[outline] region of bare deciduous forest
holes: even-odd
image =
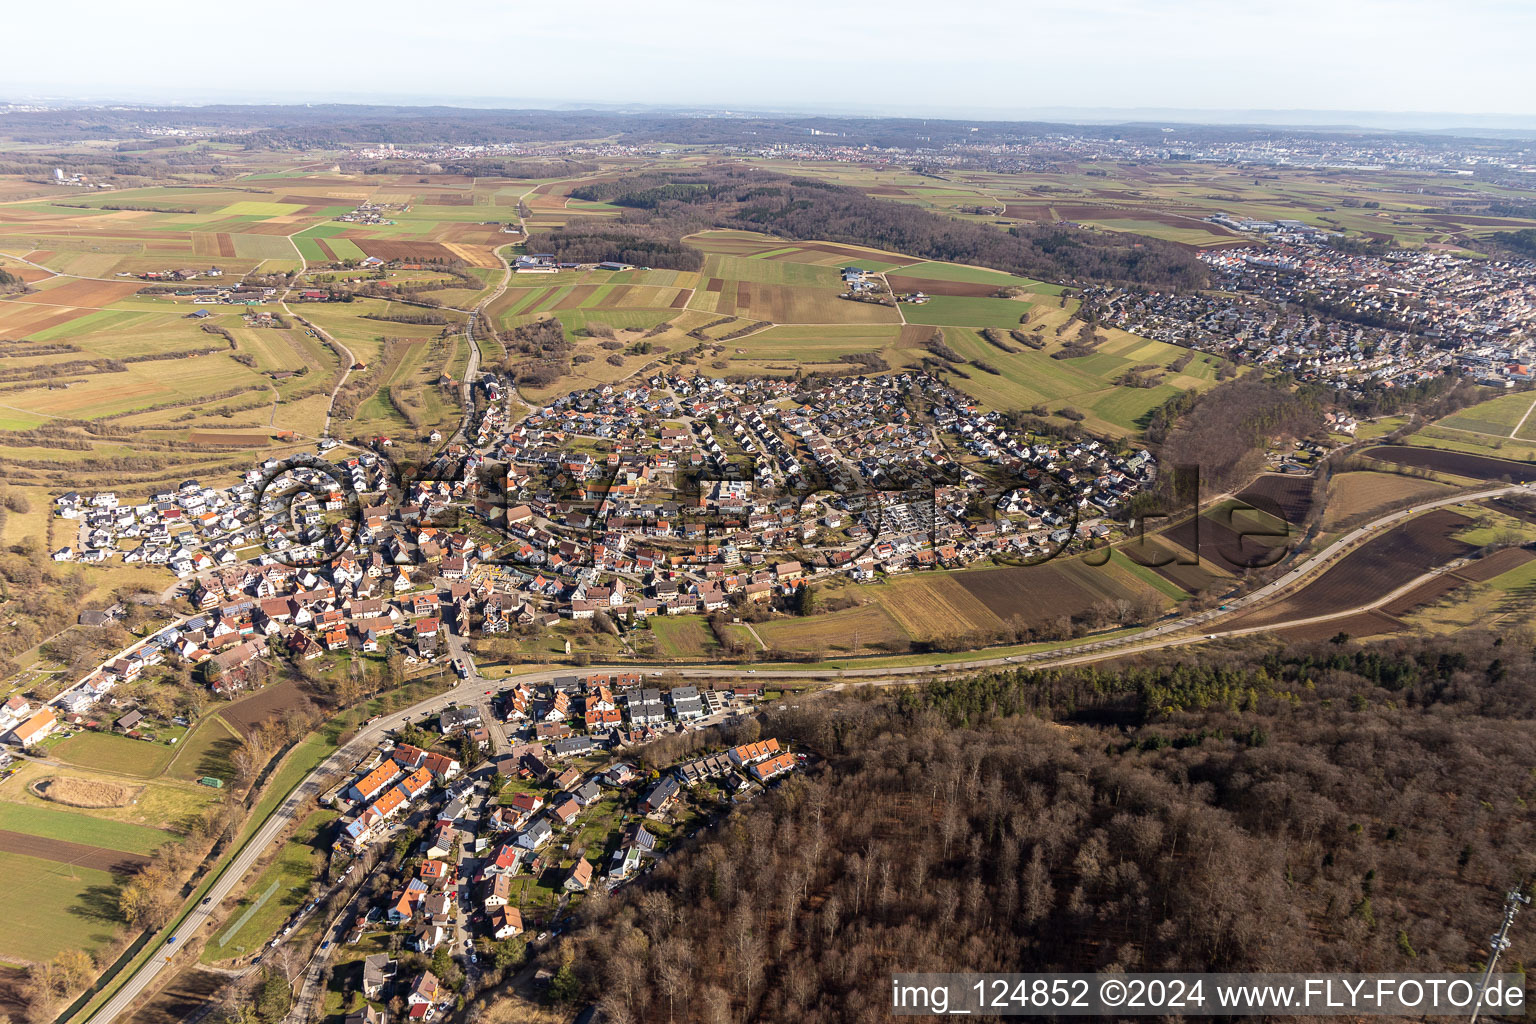
[[[1528,638],[1462,637],[1356,649],[1343,642],[1292,647],[1284,653],[1170,658],[1144,665],[993,674],[899,691],[832,694],[766,716],[762,731],[824,757],[663,861],[645,883],[584,905],[582,926],[547,956],[561,995],[573,1004],[596,999],[613,1022],[742,1020],[812,1022],[885,1020],[888,977],[894,971],[1163,970],[1469,970],[1479,965],[1505,889],[1534,877],[1528,802],[1536,797],[1536,671]],[[1527,962],[1533,942],[1522,928],[1507,962]]]

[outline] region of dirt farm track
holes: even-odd
[[[150,863],[150,857],[0,829],[0,851],[28,856],[59,863],[106,871],[126,872],[136,870]]]

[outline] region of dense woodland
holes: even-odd
[[[1359,649],[1341,641],[1265,653],[1171,657],[1145,664],[988,674],[911,689],[830,694],[766,715],[761,731],[824,757],[667,859],[641,884],[583,905],[583,926],[546,957],[556,995],[574,1005],[597,999],[610,1021],[884,1021],[889,973],[910,970],[1469,970],[1479,966],[1505,890],[1536,877],[1528,803],[1536,797],[1536,672],[1530,638],[1463,637]],[[1529,928],[1518,928],[1508,962],[1526,963],[1536,951]]]
[[[701,258],[686,259],[672,251],[686,234],[711,226],[764,232],[796,239],[819,239],[872,246],[927,258],[986,266],[1045,280],[1070,283],[1105,281],[1164,287],[1198,287],[1207,283],[1205,271],[1186,249],[1172,243],[1114,232],[1096,232],[1054,224],[1022,224],[1003,230],[987,225],[960,221],[909,205],[870,197],[858,189],[738,167],[716,166],[696,171],[641,173],[572,190],[575,198],[612,203],[627,208],[617,222],[577,223],[529,238],[530,248],[557,253],[563,260],[617,259],[657,267],[697,270]]]

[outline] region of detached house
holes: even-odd
[[[58,720],[52,709],[44,707],[11,728],[5,737],[11,742],[24,746],[38,742],[54,731],[58,725]]]
[[[592,863],[582,858],[576,862],[564,884],[566,890],[572,892],[585,892],[591,887],[593,872]]]

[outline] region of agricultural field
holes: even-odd
[[[1243,235],[1203,219],[1219,212],[1261,220],[1294,219],[1349,236],[1478,252],[1478,239],[1492,232],[1536,226],[1530,218],[1450,214],[1425,201],[1423,176],[1409,172],[1352,172],[1335,169],[1269,168],[1257,177],[1239,168],[1199,164],[1096,161],[1074,166],[1068,163],[1050,171],[1010,173],[962,170],[933,175],[838,162],[754,160],[767,169],[853,187],[884,199],[904,202],[959,219],[1005,226],[1020,223],[1073,223],[1096,229],[1165,239],[1194,248],[1243,244]],[[1504,198],[1499,186],[1457,178],[1441,193],[1471,200]]]
[[[999,618],[1017,624],[1039,623],[1083,614],[1102,602],[1149,600],[1162,603],[1163,594],[1109,557],[1090,556],[1055,560],[1038,565],[973,570],[956,574],[955,578],[966,591]]]
[[[234,781],[235,773],[229,759],[231,754],[243,737],[220,715],[214,714],[203,717],[197,725],[177,746],[175,756],[165,770],[170,777],[190,782],[206,777],[220,778],[228,785]]]
[[[164,771],[176,754],[176,748],[162,743],[133,739],[110,732],[81,732],[53,747],[50,753],[60,760],[80,766],[110,766],[113,771],[145,779],[157,777]]]
[[[7,833],[24,833],[41,838],[71,843],[86,844],[137,855],[148,855],[176,836],[161,829],[124,822],[111,821],[73,810],[6,802],[0,802],[0,829]]]
[[[216,797],[207,788],[139,779],[82,768],[64,768],[32,762],[0,785],[0,869],[9,872],[23,898],[18,910],[18,922],[0,942],[0,959],[25,962],[50,957],[65,949],[100,950],[115,942],[121,926],[116,904],[118,887],[124,877],[142,866],[159,847],[180,840],[191,816],[200,814]]]
[[[1516,438],[1505,438],[1442,427],[1438,424],[1430,424],[1420,428],[1407,437],[1403,443],[1417,447],[1438,449],[1445,452],[1457,452],[1523,462],[1536,462],[1536,443]]]
[[[1487,401],[1461,410],[1437,421],[1436,425],[1440,428],[1486,435],[1497,438],[1517,438],[1536,442],[1536,418],[1529,415],[1536,404],[1536,395],[1529,392],[1518,392],[1498,396]]]
[[[817,614],[804,618],[785,618],[759,624],[754,627],[768,650],[834,656],[886,653],[904,650],[910,638],[890,610],[879,603],[872,602],[851,609]]]
[[[220,799],[215,791],[194,784],[166,778],[149,780],[109,773],[104,767],[58,767],[29,762],[0,787],[0,803],[16,803],[25,807],[70,812],[105,821],[181,832],[191,816],[198,815]],[[68,804],[41,794],[50,793],[47,783],[65,779],[71,786]],[[73,795],[77,790],[83,795],[79,799]]]
[[[1126,556],[1167,583],[1189,593],[1202,593],[1214,587],[1232,585],[1236,576],[1276,563],[1300,537],[1308,506],[1294,492],[1284,493],[1261,477],[1250,489],[1195,516],[1184,516],[1165,528],[1137,536],[1122,548]]]
[[[344,268],[370,255],[403,261],[395,281],[426,288],[447,309],[480,301],[500,281],[505,265],[495,251],[519,237],[503,231],[510,213],[492,203],[496,193],[527,188],[508,180],[426,179],[296,172],[255,174],[214,185],[152,187],[0,204],[0,262],[27,280],[29,292],[0,298],[0,338],[15,342],[0,353],[0,457],[11,463],[4,432],[31,430],[61,421],[90,420],[98,425],[89,432],[71,427],[67,459],[84,463],[71,483],[88,486],[93,473],[132,455],[165,462],[157,453],[192,444],[223,449],[219,467],[247,463],[259,452],[280,451],[273,435],[284,429],[311,438],[323,428],[330,394],[342,372],[341,353],[311,332],[293,327],[252,330],[240,317],[244,312],[290,315],[280,299],[313,276],[327,285],[358,270]],[[378,357],[384,337],[435,338],[442,330],[380,319],[400,312],[394,304],[373,300],[330,309],[308,302],[300,310],[365,361]],[[252,307],[204,305],[134,275],[174,272],[193,276],[185,288],[228,285],[248,275],[282,275],[275,301]],[[379,224],[335,220],[364,201],[388,203]],[[431,261],[451,261],[468,269],[473,288],[431,268]],[[40,450],[19,452],[14,461],[48,479]],[[446,423],[457,417],[457,409],[425,409]]]
[[[208,714],[175,745],[137,740],[110,733],[84,731],[51,746],[50,763],[28,762],[0,785],[0,866],[13,871],[27,894],[26,936],[11,943],[0,937],[0,959],[46,957],[68,948],[98,950],[114,941],[121,927],[115,904],[120,880],[145,865],[160,847],[183,840],[206,810],[223,799],[220,792],[192,781],[204,775],[232,779],[228,756],[240,734],[218,714]],[[284,707],[283,686],[276,686],[226,706],[224,711],[245,728]]]
[[[1460,537],[1474,525],[1470,518],[1452,509],[1438,509],[1411,519],[1359,546],[1294,594],[1228,621],[1227,625],[1238,629],[1345,611],[1371,602],[1434,568],[1472,553],[1477,546]]]
[[[1282,520],[1291,526],[1293,533],[1299,533],[1312,511],[1314,486],[1313,477],[1267,473],[1259,476],[1237,495],[1238,500]]]
[[[956,572],[918,572],[881,583],[850,586],[830,592],[840,601],[849,597],[859,602],[855,607],[819,613],[809,618],[783,618],[755,626],[768,649],[833,656],[902,652],[916,644],[1002,639],[1022,625],[1052,624],[1102,608],[1120,613],[1119,605],[1161,608],[1186,594],[1118,554],[1105,556],[1063,558],[1036,565],[979,568]]]
[[[659,616],[648,620],[649,628],[655,639],[657,655],[663,658],[678,660],[696,660],[713,651],[718,651],[719,647],[707,623],[699,616]]]
[[[1350,524],[1370,519],[1399,505],[1441,497],[1456,490],[1451,484],[1387,472],[1362,471],[1339,473],[1330,480],[1323,529],[1332,532],[1344,529]]]
[[[604,368],[606,354],[583,347],[584,335],[593,323],[620,330],[620,342],[664,323],[672,328],[646,338],[650,360],[624,361],[619,370],[628,372],[657,359],[679,360],[705,374],[794,373],[798,368],[853,373],[852,357],[874,354],[889,367],[914,367],[933,356],[927,342],[937,328],[945,343],[967,361],[943,376],[990,408],[1023,410],[1045,403],[1051,416],[1062,408],[1082,412],[1084,427],[1116,436],[1136,435],[1149,412],[1180,390],[1212,387],[1222,366],[1220,360],[1111,329],[1098,330],[1089,355],[1054,359],[1082,325],[1071,319],[1077,300],[1063,298],[1059,287],[982,268],[914,260],[894,254],[828,243],[795,243],[747,232],[708,231],[687,239],[706,253],[702,271],[563,272],[513,277],[512,287],[490,307],[503,329],[551,314],[561,320],[579,351],[571,373],[556,386],[535,390],[536,399],[571,387],[623,379]],[[897,290],[922,290],[933,296],[927,303],[890,306],[842,300],[839,268],[851,264],[875,273],[893,267],[887,275]],[[1025,331],[1043,339],[1039,350],[1008,341],[1009,352],[982,339],[981,328]],[[1134,370],[1146,387],[1120,387],[1117,379]],[[703,352],[686,332],[697,329],[706,340]]]
[[[1461,584],[1439,595],[1427,595],[1413,606],[1394,610],[1413,628],[1436,633],[1451,633],[1464,629],[1500,629],[1527,623],[1536,607],[1536,560],[1528,550],[1506,549],[1471,564],[1455,574]]]
[[[1189,351],[1115,330],[1100,333],[1106,338],[1088,356],[1058,359],[1051,354],[1061,351],[1062,344],[1051,340],[1041,351],[1014,344],[1015,352],[1006,352],[987,341],[975,330],[949,327],[943,328],[944,343],[971,362],[960,367],[967,377],[951,379],[953,384],[991,408],[1028,409],[1043,403],[1054,416],[1064,407],[1083,413],[1082,425],[1098,433],[1121,437],[1137,435],[1149,412],[1181,390],[1204,390],[1214,385],[1219,358],[1198,353],[1179,371],[1172,365],[1189,355]],[[1113,382],[1132,370],[1158,379],[1153,387],[1126,387]],[[1018,306],[1017,300],[973,299],[956,301],[1005,303]],[[1027,330],[1038,330],[1044,319],[1032,321]]]
[[[7,888],[17,899],[8,927],[0,937],[0,958],[12,962],[46,961],[67,949],[93,951],[110,946],[118,930],[116,899],[119,876],[104,868],[0,849],[0,870],[11,880]]]
[[[1524,482],[1536,480],[1536,464],[1459,451],[1404,445],[1384,445],[1366,449],[1362,454],[1367,458],[1434,472],[1478,480]]]
[[[491,293],[505,266],[499,253],[521,237],[503,230],[518,200],[527,200],[533,229],[580,217],[611,217],[614,209],[567,199],[578,180],[534,182],[440,176],[351,175],[328,172],[255,173],[216,187],[159,187],[88,196],[80,203],[33,200],[0,207],[0,256],[32,277],[32,293],[0,301],[0,336],[13,333],[37,354],[34,364],[77,368],[14,388],[0,405],[0,430],[29,430],[59,419],[119,419],[135,436],[80,435],[88,449],[231,439],[254,454],[258,435],[288,430],[311,437],[324,425],[328,394],[342,371],[340,352],[299,328],[253,330],[218,306],[206,327],[229,331],[234,342],[222,353],[183,299],[139,294],[143,283],[128,275],[183,266],[220,268],[226,276],[302,271],[292,285],[332,285],[354,273],[341,264],[368,256],[401,262],[382,276],[389,286],[437,287],[451,282],[430,261],[454,260],[481,285],[430,291],[455,331],[468,307]],[[1083,412],[1089,428],[1124,435],[1177,388],[1210,386],[1217,369],[1203,357],[1143,390],[1115,387],[1115,376],[1140,365],[1165,371],[1179,351],[1110,332],[1090,357],[1046,362],[1051,351],[1010,354],[992,350],[974,333],[984,327],[1064,330],[1075,304],[1050,284],[979,268],[923,260],[860,246],[814,241],[791,242],[750,232],[708,231],[688,239],[707,254],[700,273],[642,269],[513,276],[489,310],[498,331],[545,316],[559,317],[577,348],[570,375],[547,391],[612,382],[699,345],[687,332],[700,328],[717,346],[689,358],[701,373],[766,372],[772,367],[847,367],[844,356],[878,351],[890,366],[914,366],[926,356],[914,327],[939,326],[948,341],[1001,373],[959,368],[954,381],[991,407],[1006,408],[1057,401]],[[439,344],[444,328],[393,320],[420,312],[379,298],[346,303],[289,305],[367,365],[382,357],[385,337]],[[840,268],[851,264],[889,277],[895,289],[927,291],[930,302],[893,307],[841,299]],[[399,379],[377,382],[340,430],[358,433],[417,425],[394,404]],[[377,224],[335,220],[363,201],[384,204]],[[446,402],[421,402],[421,423],[456,416]],[[617,354],[596,344],[612,330],[626,346]],[[132,359],[125,370],[81,362]],[[9,373],[32,372],[19,353]],[[450,370],[462,364],[462,350],[444,362]],[[283,315],[281,303],[256,308]]]

